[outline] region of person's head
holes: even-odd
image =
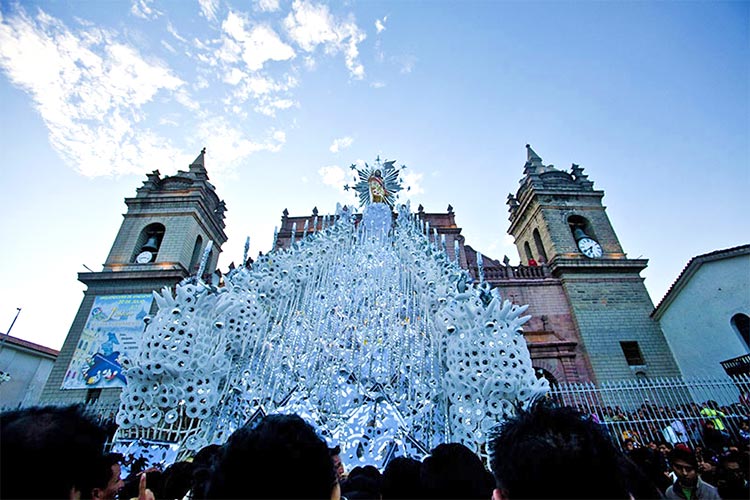
[[[192,462],[193,468],[191,482],[191,489],[193,498],[201,498],[204,493],[204,488],[207,481],[210,476],[210,472],[214,461],[221,451],[222,447],[217,444],[210,444],[200,449],[193,458]]]
[[[334,468],[336,472],[337,478],[340,482],[344,479],[345,469],[343,463],[340,457],[341,450],[340,445],[338,445],[329,449]]]
[[[623,447],[625,451],[630,452],[634,450],[635,446],[634,447],[634,442],[632,439],[628,438],[623,441]]]
[[[487,499],[491,495],[492,489],[491,475],[486,470],[479,457],[466,446],[458,443],[439,444],[432,450],[430,455],[423,460],[420,475],[420,479],[426,498],[476,498]]]
[[[163,474],[162,493],[162,497],[166,499],[180,499],[184,497],[186,493],[190,490],[192,482],[193,463],[186,461],[179,461],[171,464],[164,470]]]
[[[693,486],[697,483],[698,475],[698,463],[695,454],[691,451],[682,446],[678,446],[671,451],[668,458],[670,466],[677,477],[679,482],[684,486]]]
[[[315,429],[298,416],[273,414],[265,417],[256,425],[247,425],[234,432],[215,459],[205,490],[206,498],[228,499],[243,498],[282,498],[329,499],[338,483],[327,445],[317,434]]]
[[[105,456],[104,469],[109,471],[109,480],[105,486],[101,488],[95,487],[92,491],[91,499],[95,500],[114,500],[124,485],[124,482],[121,478],[121,463],[123,459],[122,455],[118,453],[111,453]]]
[[[746,461],[739,452],[730,452],[720,457],[717,472],[718,486],[731,485],[743,485],[747,479],[747,470]]]
[[[353,469],[345,480],[341,484],[341,494],[351,500],[380,500],[382,476],[378,469],[371,465],[358,466]]]
[[[67,406],[63,407],[43,406],[0,413],[0,498],[90,498],[94,488],[105,488],[111,476],[111,468],[107,462],[103,452],[106,439],[106,430],[94,419],[86,414],[81,406]],[[39,480],[28,481],[28,473],[39,474]]]
[[[540,400],[525,411],[519,411],[517,416],[504,422],[490,444],[491,466],[497,486],[493,494],[494,499],[507,498],[513,499],[566,498],[629,498],[627,478],[621,468],[622,455],[604,433],[599,425],[584,417],[573,409],[565,407],[555,408]]]
[[[421,462],[413,458],[407,457],[397,457],[389,461],[383,473],[381,493],[384,500],[391,499],[412,499],[421,497],[421,489],[420,476]]]
[[[658,450],[660,454],[665,458],[668,454],[673,448],[673,446],[668,442],[660,442],[659,445]]]

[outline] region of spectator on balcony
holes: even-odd
[[[538,264],[536,260],[533,257],[528,259],[528,265],[532,267],[534,267],[538,266]]]

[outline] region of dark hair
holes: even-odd
[[[420,477],[421,462],[413,458],[407,457],[396,457],[388,463],[383,473],[382,480],[381,494],[384,500],[391,499],[413,499],[422,497]]]
[[[351,500],[379,500],[381,491],[382,476],[378,469],[371,465],[358,466],[353,469],[341,486],[342,495]]]
[[[216,458],[206,486],[206,498],[226,499],[247,498],[317,498],[328,499],[337,480],[327,445],[317,434],[314,428],[297,415],[276,415],[265,416],[256,426],[246,425],[233,433]]]
[[[193,458],[193,467],[191,483],[191,488],[192,498],[196,499],[200,499],[204,498],[205,492],[205,486],[210,476],[213,462],[220,453],[222,448],[219,444],[211,444],[200,449]]]
[[[686,448],[682,446],[677,446],[670,451],[668,455],[668,460],[671,465],[678,460],[685,462],[692,466],[696,468],[698,467],[697,459],[695,453]]]
[[[480,458],[465,445],[457,443],[439,444],[433,449],[430,455],[423,460],[421,468],[420,479],[424,493],[429,498],[465,498],[488,499],[492,494],[492,483],[491,476],[482,463]]]
[[[503,423],[491,443],[491,466],[498,488],[505,490],[510,498],[598,498],[629,498],[627,478],[621,468],[622,454],[607,437],[599,425],[571,408],[554,406],[541,399],[527,411],[520,410],[518,415]]]
[[[162,498],[169,499],[182,499],[190,489],[192,484],[193,463],[186,461],[179,461],[173,463],[166,468],[163,473]]]
[[[96,420],[85,412],[82,406],[75,405],[62,407],[49,406],[25,408],[0,414],[0,498],[68,498],[73,488],[79,491],[82,498],[91,496],[92,488],[106,487],[111,475],[111,468],[104,455],[106,431]],[[28,474],[34,471],[44,471],[44,477],[34,481],[28,481]]]

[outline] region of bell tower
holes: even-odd
[[[579,334],[596,379],[601,381],[642,377],[666,377],[679,376],[679,372],[660,328],[649,316],[654,307],[639,273],[647,267],[648,259],[629,259],[623,250],[602,203],[604,191],[596,190],[579,165],[573,164],[570,171],[559,170],[552,165],[544,165],[542,159],[527,145],[527,159],[518,191],[508,196],[510,226],[508,231],[514,238],[522,263],[532,260],[547,263],[552,275],[561,281]]]
[[[95,400],[116,401],[126,381],[121,362],[137,349],[144,318],[153,312],[152,291],[172,286],[196,272],[209,243],[213,241],[205,269],[208,274],[215,270],[221,247],[228,239],[224,231],[225,203],[219,199],[205,169],[205,147],[185,172],[181,170],[172,176],[161,177],[158,170],[148,174],[142,186],[137,189],[135,197],[126,198],[127,211],[111,249],[100,272],[79,273],[78,279],[87,286],[82,302],[41,396],[41,403],[75,403]]]

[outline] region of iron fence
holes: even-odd
[[[573,407],[604,425],[614,441],[622,447],[626,438],[643,445],[651,441],[664,441],[673,444],[686,443],[693,447],[698,445],[705,446],[703,438],[703,426],[709,420],[730,439],[738,443],[741,423],[750,416],[750,375],[740,375],[731,378],[713,379],[687,379],[677,378],[643,379],[606,382],[598,386],[592,383],[573,383],[554,386],[548,396],[558,404]]]

